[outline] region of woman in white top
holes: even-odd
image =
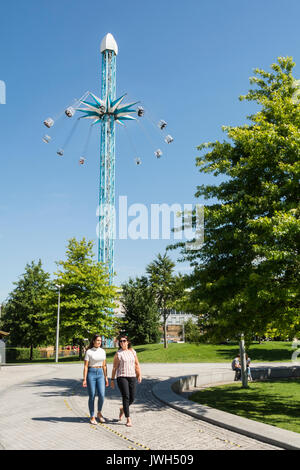
[[[129,406],[134,402],[136,387],[136,377],[140,384],[142,380],[140,365],[136,353],[132,347],[130,342],[126,336],[124,335],[119,337],[119,349],[116,353],[114,358],[111,382],[111,387],[114,388],[115,375],[117,375],[117,384],[122,395],[123,407],[120,408],[119,420],[121,420],[124,413],[127,420],[126,426],[132,426],[129,409]]]
[[[91,424],[97,424],[94,412],[94,404],[96,392],[97,390],[98,398],[98,418],[101,423],[106,422],[101,413],[105,395],[105,387],[109,385],[108,383],[106,361],[106,355],[105,350],[101,348],[102,341],[100,335],[94,335],[85,354],[84,363],[83,386],[88,388],[89,400],[88,402],[90,414],[90,420]]]

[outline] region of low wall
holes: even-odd
[[[255,368],[251,368],[251,373],[253,380],[264,380],[282,378],[300,378],[300,366],[282,366],[280,367],[275,367]]]
[[[206,385],[213,385],[219,383],[234,382],[235,372],[231,370],[225,371],[212,371],[210,373],[198,375],[192,375],[180,378],[179,380],[172,384],[172,388],[175,393],[179,393]],[[300,366],[284,366],[280,367],[267,367],[251,368],[252,380],[269,380],[281,378],[296,378],[300,377]]]
[[[201,387],[202,385],[206,385],[224,382],[230,382],[234,381],[235,371],[230,371],[218,372],[213,372],[206,374],[196,375],[192,375],[180,378],[179,380],[172,384],[172,388],[175,393],[180,393],[184,391],[187,391],[194,388]]]

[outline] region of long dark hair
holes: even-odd
[[[119,349],[121,349],[120,343],[120,339],[125,338],[127,341],[128,345],[128,349],[132,349],[132,345],[130,340],[129,339],[127,335],[121,335],[123,334],[119,335],[117,339],[118,339],[119,345]]]
[[[91,338],[88,348],[87,346],[87,350],[93,348],[94,346],[94,342],[95,342],[97,338],[101,338],[101,347],[102,345],[102,336],[98,334],[95,334],[92,339]]]

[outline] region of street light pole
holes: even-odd
[[[56,288],[57,286],[59,292],[58,295],[58,307],[57,320],[56,339],[56,343],[55,358],[55,362],[58,363],[58,359],[59,341],[59,332],[60,314],[60,289],[64,287],[63,283],[62,285],[56,285]]]

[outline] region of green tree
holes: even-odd
[[[163,318],[164,348],[167,348],[167,320],[171,312],[171,310],[175,308],[176,302],[183,294],[183,284],[181,275],[176,276],[174,272],[175,264],[166,254],[162,255],[158,254],[156,259],[146,267],[146,272],[148,276],[151,291],[155,299],[158,308]]]
[[[159,342],[160,334],[159,330],[160,324],[160,313],[157,306],[152,292],[147,277],[143,276],[143,277],[132,279],[122,285],[122,301],[125,311],[126,331],[130,338],[137,344],[147,344]]]
[[[249,117],[250,124],[222,127],[230,141],[204,143],[198,149],[208,152],[196,160],[201,173],[211,173],[215,176],[223,176],[223,181],[215,185],[201,184],[195,194],[211,201],[205,208],[205,242],[199,250],[192,251],[182,250],[183,259],[189,261],[195,269],[189,279],[191,298],[195,313],[201,314],[201,326],[211,338],[218,340],[225,338],[235,338],[243,331],[247,341],[255,334],[262,337],[268,328],[273,328],[292,336],[300,331],[299,308],[299,244],[300,224],[299,220],[300,124],[299,85],[292,76],[294,64],[291,58],[280,58],[271,67],[271,73],[257,68],[250,82],[256,87],[239,99],[256,102],[260,107],[259,111]]]
[[[55,284],[63,286],[61,290],[60,317],[60,336],[62,340],[68,343],[72,342],[78,344],[80,348],[80,360],[82,357],[82,352],[85,339],[97,333],[106,337],[110,337],[114,335],[115,331],[115,324],[113,309],[116,308],[115,300],[118,296],[116,287],[109,284],[109,276],[106,267],[101,263],[94,261],[93,246],[93,241],[86,241],[84,237],[80,242],[73,238],[69,240],[66,253],[66,260],[57,262],[59,269],[56,274]],[[54,331],[56,327],[57,292],[53,291],[51,296],[47,299],[51,314],[49,318]]]
[[[24,274],[20,276],[19,280],[14,283],[16,287],[9,295],[4,309],[2,323],[4,330],[10,333],[7,342],[11,345],[25,347],[30,347],[30,361],[33,357],[33,349],[47,342],[47,335],[48,331],[46,321],[46,315],[44,301],[45,297],[49,294],[50,285],[49,274],[43,270],[41,260],[38,263],[32,262],[26,265]]]
[[[184,328],[181,329],[180,334],[183,338],[183,334],[185,342],[190,343],[199,343],[200,339],[200,330],[197,324],[196,325],[190,317],[184,324]]]

